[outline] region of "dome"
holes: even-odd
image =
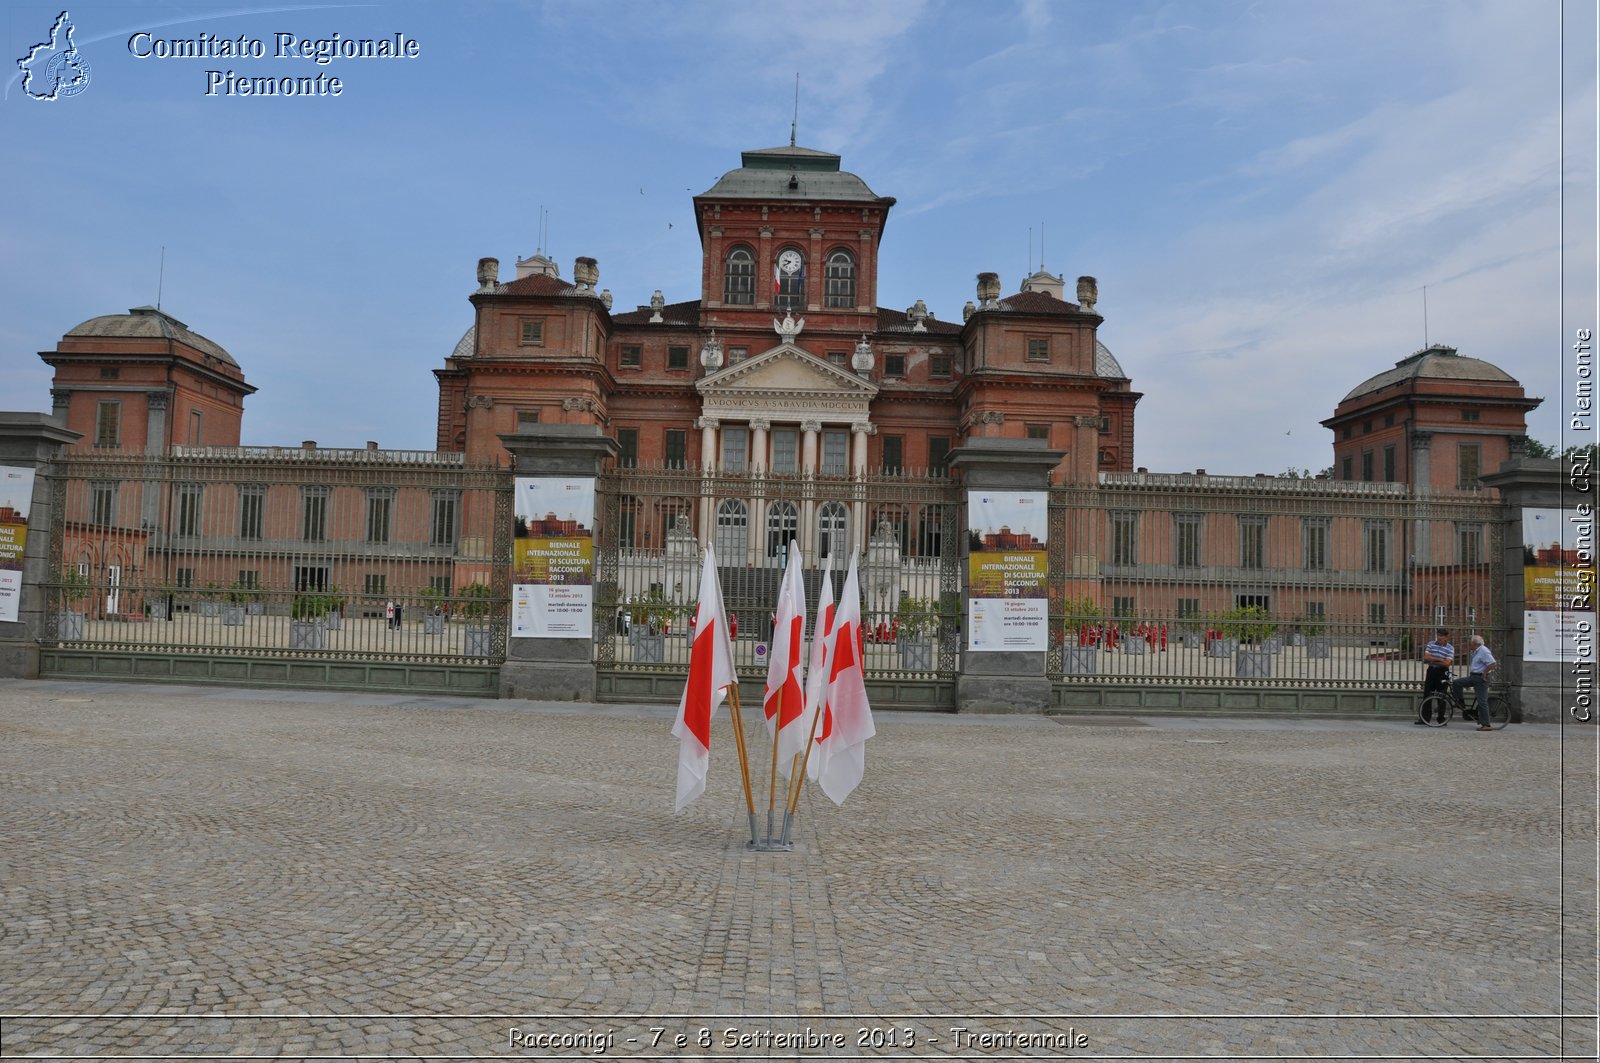
[[[1458,381],[1473,381],[1514,385],[1518,383],[1514,377],[1490,363],[1479,359],[1461,356],[1455,348],[1435,343],[1396,363],[1395,368],[1375,375],[1354,388],[1340,402],[1346,402],[1359,396],[1376,392],[1406,380],[1427,379]]]
[[[1126,374],[1118,361],[1106,346],[1096,338],[1095,351],[1095,372],[1097,376],[1111,378],[1126,378]]]
[[[469,358],[474,355],[475,347],[476,329],[475,324],[467,329],[452,351],[450,357],[455,358]]]
[[[741,154],[742,167],[728,172],[710,189],[701,194],[705,197],[723,198],[852,200],[875,203],[881,201],[860,177],[840,170],[840,156],[808,148],[790,146],[747,151]]]
[[[221,346],[191,330],[184,323],[155,307],[143,306],[130,309],[126,314],[108,315],[92,318],[66,332],[65,337],[107,337],[176,340],[238,370],[238,363]]]

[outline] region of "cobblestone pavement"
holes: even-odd
[[[842,809],[808,794],[792,853],[746,853],[747,820],[730,726],[720,716],[708,793],[682,815],[671,814],[676,755],[668,709],[0,680],[0,1053],[7,1058],[795,1058],[805,1057],[1546,1059],[1595,1057],[1596,739],[1594,728],[1523,725],[1492,734],[1382,722],[880,715],[863,786]],[[767,749],[749,727],[764,821]]]

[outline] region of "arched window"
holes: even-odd
[[[754,301],[754,257],[748,248],[736,247],[727,255],[724,283],[724,303],[732,305],[751,305]]]
[[[745,503],[739,500],[726,500],[717,508],[715,549],[721,564],[743,566],[747,555],[748,535],[748,509]]]
[[[780,310],[803,310],[805,287],[805,259],[798,249],[791,247],[780,250],[775,261],[775,307]]]
[[[847,528],[847,511],[844,505],[838,502],[827,502],[818,509],[818,536],[817,557],[825,559],[832,555],[841,561],[849,547]]]
[[[856,304],[856,270],[855,261],[850,252],[841,249],[835,251],[828,257],[825,276],[826,285],[824,306],[832,308],[853,308]]]
[[[793,504],[785,501],[780,501],[773,504],[768,508],[766,553],[768,558],[781,561],[786,554],[789,541],[798,538],[798,511]]]

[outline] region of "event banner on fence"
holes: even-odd
[[[1044,651],[1048,642],[1048,508],[1046,491],[1017,492],[972,490],[968,492],[969,536],[968,577],[969,588],[968,649],[972,651]]]
[[[26,546],[27,526],[34,486],[35,471],[30,468],[0,466],[0,621],[14,622],[18,620],[23,560]]]
[[[512,638],[593,638],[593,531],[596,490],[595,478],[520,477],[515,480],[516,525],[513,552]]]
[[[1587,640],[1592,637],[1595,619],[1594,590],[1594,518],[1591,511],[1550,509],[1527,509],[1523,510],[1524,576],[1524,660],[1532,662],[1569,662],[1575,660],[1575,650],[1580,634]]]

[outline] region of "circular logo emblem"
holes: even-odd
[[[50,91],[53,98],[69,97],[77,95],[86,89],[90,81],[90,66],[75,49],[68,52],[56,53],[46,66],[45,83],[51,87]]]

